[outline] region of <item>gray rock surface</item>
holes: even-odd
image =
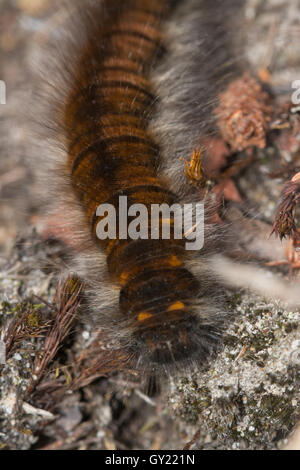
[[[19,341],[12,344],[4,365],[0,364],[0,448],[17,449],[43,448],[56,449],[182,449],[189,441],[191,449],[274,449],[285,444],[285,440],[299,419],[300,390],[299,386],[300,350],[299,313],[273,299],[262,298],[248,291],[228,292],[228,309],[232,315],[224,339],[224,347],[208,369],[177,378],[164,385],[162,394],[153,398],[146,397],[134,376],[131,382],[121,374],[99,379],[80,390],[72,390],[68,387],[71,364],[81,351],[88,349],[93,338],[93,331],[76,317],[70,335],[63,343],[42,378],[29,393],[35,361],[44,353],[45,339],[53,320],[53,311],[39,299],[52,303],[57,281],[54,266],[63,263],[63,248],[57,243],[46,243],[28,227],[28,219],[38,225],[40,215],[38,208],[39,195],[24,155],[30,155],[32,144],[27,139],[26,130],[14,120],[17,108],[22,106],[21,83],[27,94],[35,85],[30,66],[36,41],[43,43],[48,31],[59,18],[59,13],[53,13],[47,1],[31,2],[1,0],[0,5],[1,16],[0,51],[1,77],[8,82],[9,106],[0,108],[0,244],[2,255],[0,266],[0,363],[4,362],[1,352],[10,326],[26,313]],[[277,93],[289,94],[291,81],[300,78],[300,63],[298,51],[300,9],[299,0],[248,0],[247,19],[248,55],[255,70],[268,67],[271,73],[271,84]],[[276,202],[280,193],[282,180],[268,178],[268,173],[281,165],[280,155],[271,147],[262,152],[258,162],[245,171],[236,183],[247,202],[266,223],[272,223]],[[268,274],[287,277],[287,270],[275,273],[270,269]],[[16,233],[22,233],[16,244]],[[53,384],[58,384],[53,395]]]

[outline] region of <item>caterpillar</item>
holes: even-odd
[[[214,133],[213,111],[219,91],[224,87],[235,68],[232,56],[233,44],[233,18],[237,18],[244,1],[238,0],[209,2],[205,0],[101,0],[84,2],[84,8],[79,8],[65,44],[56,55],[60,55],[55,75],[61,77],[54,83],[55,119],[54,141],[60,143],[63,150],[53,149],[46,172],[47,186],[51,174],[52,199],[54,203],[53,214],[63,213],[63,229],[70,245],[76,244],[78,253],[74,250],[70,267],[85,283],[87,301],[94,322],[107,330],[112,339],[117,338],[121,345],[129,351],[132,365],[146,373],[167,373],[205,363],[216,349],[221,337],[225,314],[220,286],[210,274],[207,254],[211,248],[215,252],[225,232],[218,237],[209,218],[209,203],[206,209],[205,249],[191,253],[186,250],[183,237],[137,239],[123,238],[118,231],[115,238],[100,240],[97,234],[98,223],[97,208],[104,203],[112,205],[118,214],[121,196],[127,196],[128,205],[143,204],[149,211],[153,204],[182,205],[201,200],[198,189],[190,184],[184,173],[181,159],[190,154],[197,144]],[[174,227],[174,217],[169,217],[167,221],[160,216],[160,229],[167,222]],[[147,229],[151,232],[150,218]]]

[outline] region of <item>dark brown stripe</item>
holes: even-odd
[[[123,29],[121,30],[115,30],[111,31],[103,36],[105,37],[118,36],[122,35],[134,37],[145,40],[146,41],[155,44],[158,48],[162,47],[162,44],[160,40],[156,40],[152,38],[145,34],[138,31],[128,30]]]
[[[141,77],[144,78],[144,74],[143,71],[138,71],[138,70],[120,66],[105,66],[104,64],[103,69],[105,71],[118,71],[126,73],[130,73],[136,75],[137,77]]]
[[[97,123],[101,128],[102,129],[106,129],[114,127],[113,125],[105,125],[100,122],[100,123],[95,122],[95,127],[92,129],[84,131],[86,132],[82,135],[77,136],[79,137],[74,138],[72,142],[71,141],[68,148],[69,154],[73,154],[72,153],[73,150],[76,145],[80,144],[80,142],[85,140],[85,139],[90,136],[92,137],[96,135],[98,130],[96,127]],[[114,113],[117,116],[130,116],[135,117],[135,113],[119,115],[118,113]],[[141,119],[140,123],[140,129],[145,130],[146,126],[146,123],[143,123]],[[79,132],[78,130],[76,133],[76,128],[73,128],[73,130],[69,132],[75,134]],[[128,124],[126,120],[124,120],[124,126],[128,126]],[[112,116],[113,113],[108,113]]]
[[[155,99],[154,95],[150,92],[138,86],[126,81],[114,81],[108,82],[105,81],[92,84],[79,90],[72,97],[69,101],[68,105],[70,108],[77,105],[78,110],[73,112],[73,121],[79,121],[81,119],[98,116],[114,111],[105,103],[99,101],[101,94],[100,90],[104,88],[110,88],[131,89],[137,91],[146,97],[146,101],[137,95],[135,98],[135,102],[145,107],[149,106]],[[92,111],[87,114],[87,109]],[[123,97],[126,98],[125,92]]]
[[[86,156],[90,154],[90,152],[96,151],[105,152],[108,146],[115,143],[140,143],[152,149],[156,154],[158,151],[158,147],[150,140],[135,136],[129,135],[121,135],[123,136],[105,138],[105,136],[97,140],[91,144],[76,156],[73,161],[71,172],[72,175],[75,172],[77,168]]]
[[[161,268],[163,269],[149,270],[141,273],[129,281],[122,289],[120,295],[120,306],[123,312],[129,315],[137,311],[141,308],[149,309],[150,305],[154,310],[155,306],[160,313],[163,309],[164,300],[167,304],[177,300],[184,300],[189,299],[191,295],[195,295],[199,287],[199,283],[189,271],[183,268]]]
[[[114,81],[105,80],[98,84],[98,88],[117,88],[132,89],[138,91],[138,92],[143,94],[148,97],[151,101],[154,101],[155,99],[154,95],[150,92],[139,86],[131,83],[131,82],[126,80]]]
[[[170,202],[174,203],[177,201],[177,197],[173,192],[168,189],[164,187],[160,186],[146,184],[144,185],[139,185],[127,188],[117,191],[112,195],[110,199],[105,202],[113,204],[113,199],[118,198],[118,197],[123,195],[129,197],[133,196],[136,193],[141,191],[147,194],[148,193],[152,192],[156,193],[160,193],[164,195],[168,195],[170,198]],[[151,201],[148,202],[151,203]]]
[[[124,267],[129,270],[136,266],[143,266],[145,269],[149,263],[164,258],[168,259],[171,255],[175,255],[180,259],[184,254],[184,248],[178,239],[174,244],[172,240],[153,240],[149,238],[148,240],[144,240],[140,239],[136,240],[118,240],[110,252],[107,258],[107,263],[111,272],[111,266],[117,266],[117,272],[120,273],[124,270]]]

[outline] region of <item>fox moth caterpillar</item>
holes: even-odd
[[[213,111],[218,95],[234,68],[231,56],[233,47],[232,23],[244,0],[219,1],[195,0],[178,1],[166,0],[86,0],[73,14],[69,31],[58,56],[53,83],[55,107],[54,140],[63,146],[63,151],[54,150],[50,165],[53,175],[54,214],[63,211],[65,232],[69,243],[81,248],[72,255],[70,270],[84,280],[89,307],[94,321],[104,328],[130,352],[134,366],[145,372],[174,371],[207,361],[218,344],[224,320],[224,309],[218,284],[210,275],[207,257],[210,249],[217,251],[220,241],[209,218],[209,202],[206,208],[205,249],[191,254],[185,250],[183,240],[174,239],[126,239],[100,240],[96,235],[98,205],[110,203],[118,210],[119,196],[127,196],[129,204],[143,204],[148,208],[154,204],[181,204],[200,201],[197,186],[189,185],[182,160],[198,146],[201,140],[214,132]]]

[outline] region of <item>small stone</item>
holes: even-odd
[[[88,340],[90,337],[90,333],[88,331],[84,331],[82,334],[82,337],[85,339],[83,340]]]

